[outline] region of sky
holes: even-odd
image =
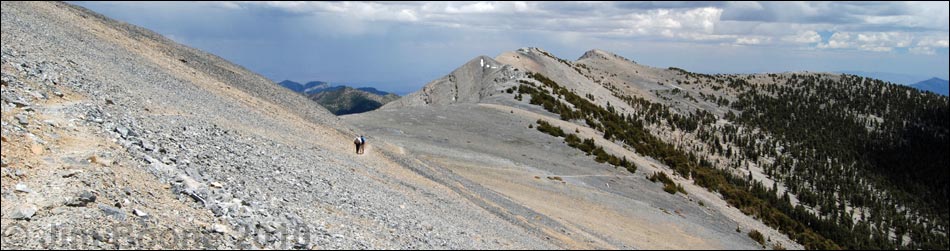
[[[563,59],[574,60],[590,49],[607,50],[642,64],[658,67],[676,67],[702,73],[750,73],[799,71],[884,73],[948,79],[950,23],[948,1],[935,2],[146,2],[73,2],[79,5],[113,18],[150,29],[177,42],[215,54],[275,81],[290,80],[299,82],[316,81],[372,87],[401,94],[416,91],[429,82],[445,75],[477,55],[492,56],[526,47],[540,47]]]

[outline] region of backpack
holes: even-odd
[[[354,140],[354,144],[358,144],[356,145],[362,144],[362,142],[361,138],[357,138]]]
[[[360,139],[361,144],[365,144],[366,142],[365,138],[362,136],[358,139]]]

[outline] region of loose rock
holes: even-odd
[[[14,104],[17,107],[27,107],[31,106],[31,104],[25,101],[17,99],[18,100],[12,100],[10,103]]]
[[[35,214],[38,209],[33,205],[21,205],[16,207],[12,213],[10,214],[12,219],[19,220],[30,220]]]
[[[32,193],[33,191],[26,185],[22,183],[19,183],[15,185],[15,191],[17,192],[28,193]]]
[[[118,127],[114,130],[123,138],[127,138],[129,135],[129,131],[127,128],[123,127],[119,126],[121,127]]]
[[[225,234],[230,233],[230,229],[226,226],[221,224],[213,224],[212,226],[212,230],[216,233],[223,233]]]
[[[74,176],[83,172],[83,170],[74,169],[70,169],[63,173],[62,176],[64,178],[69,178]]]
[[[138,209],[133,209],[133,213],[135,216],[142,217],[146,217],[149,215],[143,211],[142,211]]]
[[[24,125],[25,126],[29,124],[29,120],[28,119],[25,115],[21,114],[17,115],[16,114],[15,118],[18,122],[20,125]]]
[[[67,206],[79,207],[86,206],[88,203],[95,202],[95,201],[97,197],[92,193],[88,191],[86,191],[81,193],[76,197],[66,203]]]
[[[103,211],[103,213],[109,216],[111,216],[120,221],[124,221],[126,218],[126,214],[120,209],[100,203],[99,202],[98,207],[98,208]]]

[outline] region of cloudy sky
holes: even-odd
[[[572,61],[593,47],[610,51],[643,64],[660,67],[674,66],[703,73],[741,73],[797,71],[854,71],[894,73],[914,76],[948,78],[948,38],[950,33],[947,1],[939,2],[531,2],[207,2],[193,3],[75,2],[80,5],[113,18],[148,28],[174,40],[221,56],[276,81],[288,79],[300,82],[315,80],[371,86],[403,94],[417,89],[479,55],[493,56],[523,47],[539,47]]]

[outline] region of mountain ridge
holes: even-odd
[[[289,80],[285,80],[277,83],[279,85],[299,93],[310,93],[314,92],[331,87],[328,82],[318,81],[311,81],[304,84],[299,83]]]
[[[673,142],[678,146],[699,149],[712,159],[699,161],[691,154],[678,154],[676,150],[651,153],[675,172],[689,179],[697,167],[703,178],[734,179],[748,175],[748,186],[773,187],[774,195],[729,194],[729,199],[758,197],[757,201],[787,200],[785,205],[773,201],[772,214],[787,219],[800,216],[799,230],[805,225],[830,224],[815,216],[826,213],[819,199],[813,190],[803,189],[793,173],[784,165],[776,167],[758,157],[762,152],[740,141],[728,143],[728,151],[722,152],[723,139],[709,142],[709,132],[702,130],[705,124],[728,132],[741,128],[764,131],[755,134],[775,144],[797,144],[786,136],[786,129],[768,122],[782,118],[762,119],[742,111],[753,109],[771,109],[769,95],[792,95],[788,98],[809,99],[795,89],[832,91],[838,95],[860,95],[863,99],[874,100],[876,95],[867,89],[881,88],[888,100],[877,101],[898,103],[906,97],[891,95],[912,90],[908,87],[888,84],[883,81],[846,74],[802,72],[747,74],[700,74],[673,67],[664,69],[640,65],[609,52],[589,50],[575,62],[561,59],[539,48],[528,47],[500,54],[494,59],[519,73],[496,78],[472,70],[475,61],[484,62],[483,56],[474,58],[448,75],[430,83],[417,92],[409,95],[415,98],[411,106],[393,105],[387,113],[414,113],[406,107],[425,106],[435,110],[451,110],[474,105],[478,107],[491,106],[500,110],[541,115],[537,128],[557,137],[572,134],[557,128],[566,125],[559,121],[552,129],[550,120],[574,121],[568,127],[580,126],[575,131],[582,132],[585,126],[579,119],[605,139],[613,139],[625,127],[603,130],[609,122],[590,117],[617,112],[619,118],[640,117],[641,124],[649,124],[656,143]],[[941,113],[928,110],[946,109],[946,102],[931,100],[936,97],[920,96],[920,92],[908,92],[909,97],[924,106],[900,109],[927,109],[921,112],[932,117],[917,117],[908,113],[882,113],[850,102],[838,107],[868,114],[853,118],[848,115],[824,112],[805,103],[786,108],[803,110],[818,116],[810,120],[791,120],[787,123],[800,123],[800,128],[813,127],[820,132],[837,131],[842,138],[856,132],[824,127],[808,121],[834,121],[844,127],[856,122],[885,131],[898,130],[893,122],[880,125],[880,117],[890,117],[886,121],[913,119],[934,127],[927,130],[925,137],[915,147],[945,135],[946,125],[940,126]],[[852,239],[839,237],[844,230],[834,226],[790,234],[807,248],[871,247],[880,241],[857,236]],[[883,160],[894,166],[902,166],[892,159],[913,153],[882,153],[880,160],[858,159],[868,168],[870,178],[883,177],[897,183],[905,183],[914,179],[901,178],[875,162]],[[947,158],[938,156],[936,151],[921,151],[919,155],[936,162],[907,172],[920,177],[942,177],[932,172]],[[947,192],[946,179],[924,178],[914,182],[930,187],[937,198]],[[374,121],[401,121],[405,115],[395,118],[376,112],[349,118],[369,125]],[[928,212],[932,206],[918,196],[901,202],[919,212]],[[597,158],[604,160],[620,156],[637,160],[637,156],[615,149],[597,153]],[[947,245],[924,238],[883,247],[910,245],[938,247]],[[701,174],[717,170],[703,166],[745,166],[750,172],[726,169],[724,174]],[[936,210],[934,214],[920,219],[936,222],[946,222],[946,210]],[[795,153],[769,153],[770,158],[797,158],[810,161],[810,157]],[[417,138],[378,130],[395,141],[404,140],[419,143]],[[947,233],[940,227],[922,231],[918,224],[917,234],[939,236]],[[852,182],[828,179],[808,186],[820,187]],[[891,189],[890,193],[928,194],[927,190]],[[577,108],[601,106],[588,110],[593,114],[581,115]],[[606,147],[613,143],[596,140],[590,145]],[[863,198],[854,201],[834,201],[830,203],[862,203]],[[883,210],[865,204],[860,210]],[[421,133],[409,128],[399,128],[408,134]],[[878,135],[882,141],[892,140],[888,135]],[[737,149],[749,155],[736,155],[733,149]],[[855,149],[859,151],[881,151],[881,149]],[[426,124],[440,125],[437,119]],[[896,224],[916,224],[907,220]],[[774,228],[780,223],[767,221]],[[838,238],[832,242],[823,236]],[[764,114],[781,113],[778,109]],[[456,90],[480,90],[485,92],[460,91]],[[819,169],[813,172],[835,172]],[[443,117],[436,113],[425,116]],[[889,186],[884,181],[876,186]],[[644,168],[638,162],[636,170]],[[853,219],[855,225],[863,219]],[[886,144],[874,147],[893,147]],[[828,134],[824,139],[836,138]],[[688,185],[686,190],[695,193]],[[626,165],[618,161],[616,166]]]
[[[383,91],[373,87],[360,87],[350,86],[345,84],[333,85],[331,83],[323,81],[310,81],[304,84],[299,83],[291,80],[282,80],[284,81],[277,82],[277,84],[295,92],[306,94],[308,95],[323,91],[331,91],[346,87],[349,87],[382,96],[389,94],[393,94],[395,93]]]
[[[910,85],[910,86],[923,91],[929,91],[938,94],[946,96],[950,95],[950,85],[947,80],[934,77],[929,79],[918,82]]]

